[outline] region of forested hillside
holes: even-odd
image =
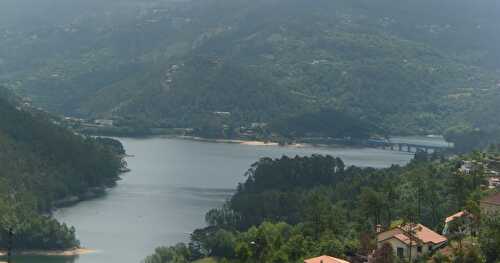
[[[487,263],[498,262],[500,253],[499,215],[480,216],[479,200],[490,191],[480,187],[485,181],[485,172],[475,172],[468,175],[457,173],[462,159],[468,160],[483,161],[499,154],[498,148],[493,147],[490,153],[475,153],[450,159],[437,155],[430,156],[420,152],[406,167],[395,166],[384,169],[346,167],[341,159],[328,156],[315,155],[307,157],[283,157],[279,159],[264,158],[255,163],[248,171],[246,181],[238,186],[237,191],[223,207],[207,212],[205,219],[208,226],[194,231],[189,244],[179,244],[175,246],[157,248],[154,254],[144,259],[146,263],[193,262],[201,258],[210,257],[216,262],[248,263],[259,262],[267,263],[280,262],[304,262],[304,259],[326,254],[342,258],[350,258],[350,262],[364,262],[358,255],[370,255],[376,248],[376,226],[380,224],[384,229],[405,222],[421,223],[439,233],[443,228],[446,217],[464,209],[474,214],[476,220],[473,224],[479,229],[479,234],[463,242],[463,248],[455,246],[461,239],[450,235],[449,247],[456,247],[444,257],[439,251],[434,254],[423,254],[414,262],[464,262]],[[409,261],[388,256],[384,258],[375,253],[376,262],[392,263]]]
[[[42,19],[38,26],[3,26],[0,31],[0,80],[18,92],[31,96],[35,103],[51,110],[69,115],[126,118],[159,127],[201,127],[204,121],[220,118],[214,112],[232,113],[221,124],[237,125],[255,122],[268,122],[313,112],[338,110],[379,125],[383,129],[393,134],[442,132],[451,126],[460,125],[488,130],[497,128],[500,124],[495,115],[500,99],[500,79],[497,74],[500,66],[499,6],[493,1],[443,0],[439,1],[353,0],[316,1],[296,0],[250,1],[242,0],[166,1],[105,1],[81,3],[83,11],[73,17],[64,12],[70,7],[60,1],[51,0],[52,6],[61,14],[60,18]]]
[[[15,105],[15,98],[0,90],[0,159],[0,250],[6,250],[13,234],[14,249],[66,249],[78,246],[74,229],[60,223],[42,214],[47,214],[61,200],[69,197],[78,198],[89,194],[89,190],[111,186],[115,183],[124,164],[121,157],[115,148],[110,147],[95,139],[81,137],[52,123],[51,119],[45,114]]]

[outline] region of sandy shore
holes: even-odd
[[[209,139],[200,137],[190,136],[167,136],[170,138],[176,138],[188,140],[207,142],[220,143],[231,143],[244,145],[249,146],[280,146],[279,143],[275,142],[255,141],[241,140],[235,139]],[[294,143],[296,144],[288,144],[282,147],[292,147],[299,148],[308,147],[312,147],[312,145],[299,143]]]
[[[62,256],[67,257],[72,256],[76,256],[94,253],[98,252],[97,251],[92,249],[84,248],[74,248],[76,249],[66,250],[29,250],[17,251],[13,254],[22,255],[26,255],[47,256]],[[0,256],[6,256],[6,251],[0,251]]]
[[[243,141],[239,143],[243,145],[256,146],[279,146],[279,144],[274,142],[270,142],[254,141]]]

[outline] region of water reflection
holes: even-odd
[[[13,259],[12,263],[31,263],[35,262],[40,263],[72,263],[76,262],[79,257],[77,256],[70,256],[72,257],[66,256],[58,256],[60,257],[54,256],[17,256]],[[0,258],[0,260],[6,261],[6,259],[4,258]]]

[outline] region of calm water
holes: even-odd
[[[405,153],[372,149],[336,148],[301,148],[210,143],[171,139],[155,138],[151,139],[121,139],[128,153],[134,156],[127,159],[132,172],[123,175],[123,180],[104,197],[90,201],[83,202],[75,206],[57,211],[54,217],[76,227],[82,246],[98,250],[95,254],[85,255],[78,258],[55,258],[41,257],[16,259],[17,263],[138,263],[160,245],[169,245],[188,240],[189,234],[193,229],[204,225],[203,215],[210,209],[221,205],[231,194],[237,183],[244,180],[243,175],[250,165],[261,157],[272,157],[318,154],[329,154],[340,157],[349,165],[384,167],[394,164],[405,164],[412,157]]]

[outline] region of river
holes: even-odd
[[[177,139],[151,138],[149,139],[120,139],[131,157],[126,158],[131,172],[124,174],[116,187],[109,190],[107,195],[98,199],[82,202],[74,206],[58,210],[54,215],[58,220],[76,227],[78,237],[84,247],[97,250],[98,252],[74,258],[40,257],[29,257],[17,258],[14,263],[137,263],[153,252],[156,247],[162,245],[170,245],[188,240],[191,231],[204,225],[204,214],[211,208],[220,206],[232,193],[238,183],[244,180],[243,174],[251,164],[262,157],[272,157],[319,154],[328,154],[342,158],[347,165],[385,167],[395,164],[404,165],[412,156],[406,153],[364,148],[305,148],[270,146],[254,146],[234,144],[201,142]]]

